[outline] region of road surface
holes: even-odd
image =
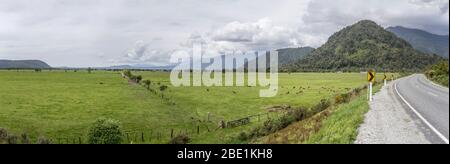
[[[405,107],[401,99],[397,97],[394,87],[397,82],[392,82],[383,88],[373,96],[373,101],[368,103],[370,110],[365,115],[364,123],[359,127],[358,132],[359,132],[355,143],[358,144],[429,144],[431,143],[423,132],[420,119],[412,117],[410,110]]]
[[[448,88],[442,87],[435,84],[428,80],[424,75],[420,74],[416,74],[396,81],[394,85],[394,89],[397,94],[406,106],[406,110],[411,110],[415,117],[419,118],[428,130],[423,131],[429,139],[432,143],[441,143],[443,142],[448,144],[449,132],[449,92]]]

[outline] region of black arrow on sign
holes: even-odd
[[[369,77],[370,75],[369,81],[373,81],[374,77],[373,72],[369,72]]]

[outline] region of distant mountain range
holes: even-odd
[[[39,60],[0,60],[0,69],[40,69],[51,68],[51,66],[44,62]]]
[[[282,66],[283,66],[295,63],[297,60],[301,59],[309,54],[316,49],[312,48],[313,47],[301,47],[299,48],[288,48],[276,50],[278,51],[278,55],[279,65]]]
[[[301,59],[309,54],[316,49],[313,48],[311,47],[301,47],[297,48],[287,48],[275,50],[278,52],[278,65],[280,69],[282,69],[288,67],[288,66],[293,64],[297,61]],[[242,66],[237,66],[239,67],[243,67],[247,68],[248,66],[248,64],[259,65],[257,64],[256,63],[256,59],[249,61],[249,63]],[[269,67],[270,63],[270,58],[266,58],[269,59],[266,61],[266,66]],[[264,55],[267,57],[268,54],[263,54],[259,54],[259,57],[263,57]]]
[[[127,69],[132,70],[170,70],[174,68],[175,66],[176,65],[171,65],[161,66],[149,65],[138,64],[134,65],[121,65],[106,67],[95,67],[95,69],[104,69],[121,70]]]
[[[387,30],[391,32],[410,43],[414,48],[425,53],[434,54],[436,54],[446,58],[450,57],[449,56],[449,36],[447,35],[438,35],[427,32],[422,30],[416,29],[407,28],[399,26],[395,26],[397,27],[390,27],[385,30]]]
[[[400,71],[404,70],[411,71],[417,71],[442,59],[443,58],[436,55],[431,55],[420,52],[414,49],[408,42],[385,30],[384,28],[369,20],[363,20],[353,25],[349,26],[338,32],[332,35],[326,43],[301,59],[285,68],[290,71],[364,71],[369,68],[373,68],[378,70],[395,71]]]
[[[340,31],[333,34],[325,44],[316,49],[311,47],[289,48],[281,49],[277,50],[279,54],[279,66],[281,71],[363,71],[369,68],[374,68],[378,70],[403,71],[401,70],[415,71],[420,70],[429,65],[449,56],[449,36],[436,35],[420,30],[407,28],[398,26],[385,29],[370,20],[364,20],[345,28]],[[0,60],[0,69],[17,68],[35,69],[38,68],[52,68],[46,63],[39,60]],[[153,70],[172,70],[177,65],[158,66],[137,64],[139,65],[122,65],[106,67],[95,67],[95,69],[130,69]],[[222,58],[222,63],[227,62],[223,56],[219,56],[213,59],[214,61]],[[243,60],[244,55],[236,55],[232,58]],[[248,62],[255,62],[256,57],[248,58]],[[210,66],[210,63],[203,63],[202,69]],[[186,68],[191,68],[188,63],[184,63]],[[245,65],[236,65],[236,67],[242,67]],[[68,66],[60,69],[70,69]],[[231,58],[226,60],[233,60]]]

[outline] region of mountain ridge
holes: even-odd
[[[0,69],[40,69],[51,68],[51,66],[44,62],[40,60],[0,60]]]
[[[399,26],[395,26],[393,27],[389,27],[385,29],[393,33],[400,38],[404,39],[405,40],[411,44],[414,48],[422,52],[426,53],[433,54],[433,53],[441,56],[447,58],[449,57],[449,35],[439,35],[428,32],[423,30]]]

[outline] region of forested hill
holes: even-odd
[[[364,20],[345,28],[338,32],[332,35],[326,43],[308,55],[288,67],[289,71],[364,71],[369,68],[374,68],[378,70],[395,71],[418,71],[442,59],[442,58],[436,55],[431,55],[420,52],[416,50],[407,42],[399,38],[374,22],[369,20]]]
[[[282,66],[291,64],[300,59],[301,59],[311,53],[314,49],[315,48],[309,47],[301,47],[297,48],[288,48],[276,50],[278,51],[279,63],[279,65]]]

